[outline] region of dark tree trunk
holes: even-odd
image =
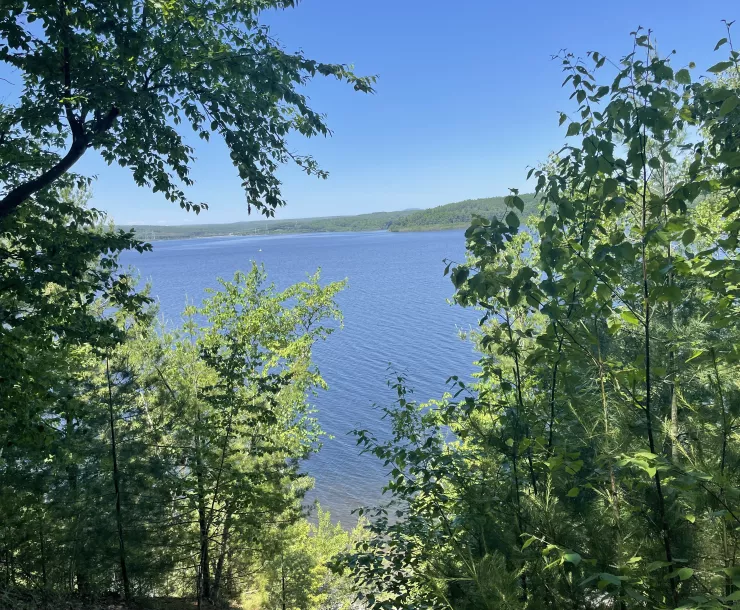
[[[214,582],[212,592],[214,600],[218,600],[223,576],[223,571],[225,560],[227,554],[229,537],[232,518],[231,507],[229,503],[225,508],[226,514],[221,539],[220,549],[214,576]]]
[[[211,599],[208,529],[203,472],[203,467],[201,441],[199,435],[196,439],[196,468],[197,482],[198,504],[198,511],[200,542],[200,556],[199,560],[200,574],[200,590],[203,598]]]
[[[79,495],[78,482],[78,468],[77,464],[71,464],[66,467],[67,473],[67,477],[71,495],[72,506],[75,511],[74,515],[69,516],[74,520],[74,532],[73,547],[70,566],[70,576],[74,575],[71,584],[71,588],[76,589],[79,594],[84,595],[87,593],[87,579],[83,569],[79,562],[80,534],[81,521],[84,519],[81,508]],[[71,441],[74,431],[74,414],[66,413],[66,436],[68,441]]]
[[[119,555],[121,570],[121,574],[124,590],[124,596],[127,603],[130,602],[130,585],[126,565],[122,513],[120,487],[120,477],[118,467],[115,430],[113,406],[112,386],[110,374],[109,362],[106,357],[106,370],[108,386],[109,404],[109,413],[113,475],[113,479],[116,502],[115,506],[117,527],[119,542]]]
[[[47,575],[46,554],[44,523],[43,505],[40,509],[39,537],[41,556],[42,580],[44,590],[48,587]]]

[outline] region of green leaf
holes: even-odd
[[[720,107],[719,116],[724,117],[735,109],[740,101],[740,99],[736,94],[727,98]]]
[[[618,184],[617,180],[613,178],[609,177],[604,182],[603,188],[602,190],[605,197],[609,195],[617,192]]]
[[[580,554],[574,552],[570,552],[563,555],[563,559],[567,562],[577,565],[580,563],[582,558]]]
[[[580,488],[578,487],[573,487],[567,492],[567,496],[570,497],[576,497],[578,496],[580,492]]]
[[[723,597],[723,601],[740,601],[740,590],[734,592],[727,596]]]
[[[662,150],[660,154],[661,158],[662,159],[667,163],[676,163],[676,159],[673,158],[667,150]]]
[[[585,158],[584,163],[584,170],[586,175],[590,177],[595,176],[598,171],[599,163],[597,157],[590,155]]]
[[[639,325],[639,320],[631,311],[627,310],[621,310],[620,313],[621,318],[628,323],[632,325]]]
[[[634,456],[639,457],[650,459],[652,460],[657,459],[658,455],[654,453],[647,451],[641,451],[634,453]]]
[[[569,126],[566,135],[566,137],[574,136],[580,133],[581,129],[581,124],[577,122],[572,122]]]
[[[733,168],[740,167],[740,151],[735,151],[729,150],[720,154],[718,158],[719,162],[723,163]]]
[[[706,350],[700,349],[699,350],[695,350],[691,357],[690,357],[684,362],[688,362],[702,355],[705,351]]]
[[[678,575],[681,581],[687,580],[693,576],[694,570],[691,568],[687,567],[683,567],[678,570]]]
[[[725,37],[718,41],[714,49],[716,51],[722,46],[728,42],[728,39]]]
[[[675,78],[678,83],[683,84],[687,84],[685,85],[691,84],[691,78],[690,73],[686,68],[678,70],[676,73]]]
[[[611,584],[618,586],[621,586],[622,580],[617,576],[609,573],[603,572],[599,574],[600,579],[605,582]]]
[[[522,546],[522,550],[523,550],[529,547],[529,546],[537,539],[533,536],[526,540]]]
[[[678,303],[682,298],[682,291],[678,286],[674,285],[668,285],[660,287],[661,292],[659,298],[660,301]]]
[[[515,229],[520,226],[520,220],[518,215],[514,211],[511,211],[506,215],[505,219],[510,228]]]
[[[690,245],[695,239],[696,235],[696,231],[692,228],[688,228],[683,234],[681,240],[684,246]]]
[[[608,285],[604,284],[598,284],[596,290],[597,297],[602,301],[610,301],[612,298],[612,291]]]
[[[462,266],[458,266],[452,271],[451,275],[451,279],[455,287],[458,288],[463,285],[468,278],[469,272],[467,268]]]
[[[629,587],[625,587],[625,591],[629,597],[637,601],[642,603],[649,604],[651,600],[640,593],[634,589]]]
[[[717,74],[722,72],[728,69],[733,66],[733,63],[729,61],[723,61],[719,62],[708,69],[709,72]]]

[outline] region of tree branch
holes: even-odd
[[[73,134],[72,144],[64,157],[56,164],[36,178],[21,184],[8,192],[0,202],[0,220],[8,216],[18,207],[38,191],[49,186],[68,171],[83,155],[91,143],[92,138],[110,129],[120,112],[114,105],[107,114],[95,123],[92,137],[85,135],[84,130],[75,138]]]

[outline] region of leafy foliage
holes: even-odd
[[[315,75],[332,76],[370,93],[373,79],[356,77],[347,66],[319,63],[283,50],[259,21],[261,10],[293,6],[293,1],[101,2],[5,1],[0,9],[0,60],[20,72],[24,84],[18,100],[0,107],[0,523],[0,605],[33,605],[73,594],[75,607],[108,591],[125,599],[167,594],[226,604],[259,580],[275,546],[274,530],[298,534],[303,518],[302,498],[312,481],[298,470],[300,462],[319,448],[321,432],[311,412],[309,397],[325,385],[310,356],[313,344],[330,336],[341,317],[333,299],[343,283],[321,286],[318,274],[281,292],[266,283],[265,270],[255,267],[214,290],[201,308],[187,307],[185,328],[172,331],[157,326],[150,300],[117,265],[122,250],[151,250],[130,232],[106,226],[103,214],[85,206],[89,179],[70,172],[89,148],[131,170],[135,181],[196,212],[205,205],[191,202],[185,194],[194,152],[180,126],[183,122],[206,141],[214,131],[224,137],[249,202],[269,217],[283,202],[274,170],[291,159],[307,172],[325,176],[312,159],[290,153],[285,140],[295,130],[305,136],[329,133],[323,117],[311,109],[300,89]]]
[[[586,63],[564,53],[561,62],[578,107],[576,116],[561,115],[571,141],[546,164],[533,170],[540,213],[528,226],[522,217],[523,201],[513,191],[505,218],[475,218],[467,232],[468,262],[448,267],[460,303],[481,308],[479,380],[472,388],[454,378],[450,396],[425,406],[409,400],[404,378],[395,379],[398,402],[386,411],[395,431],[392,440],[380,440],[364,429],[356,432],[360,445],[392,469],[387,489],[394,498],[390,506],[371,510],[370,536],[335,565],[351,572],[364,589],[369,608],[717,608],[733,606],[740,597],[737,561],[739,499],[737,415],[738,381],[738,231],[740,227],[738,140],[738,53],[731,48],[729,59],[709,69],[721,78],[695,82],[688,67],[677,71],[655,51],[650,35],[637,30],[632,51],[617,64],[594,52]],[[615,73],[604,82],[600,76],[607,69]]]
[[[118,346],[107,346],[102,354],[85,344],[66,353],[66,377],[57,373],[53,388],[58,397],[33,416],[44,434],[43,442],[6,428],[0,474],[3,487],[2,514],[12,516],[0,539],[8,561],[3,583],[91,593],[121,588],[129,595],[147,595],[164,588],[211,599],[237,597],[243,578],[271,544],[265,534],[277,521],[285,527],[301,517],[300,500],[311,481],[298,472],[298,461],[317,449],[320,432],[307,404],[307,394],[324,383],[310,360],[311,345],[333,331],[322,323],[339,315],[332,299],[342,284],[319,285],[317,275],[280,293],[265,284],[264,272],[255,266],[249,274],[237,274],[233,282],[224,282],[199,309],[189,308],[186,328],[174,334],[159,331],[148,321],[119,321],[127,339]],[[23,421],[20,412],[11,421]]]
[[[148,301],[146,295],[136,293],[130,277],[119,272],[115,256],[125,249],[148,250],[149,246],[135,239],[132,233],[107,229],[101,223],[103,217],[98,211],[84,208],[84,193],[67,189],[46,193],[0,226],[0,259],[2,266],[0,277],[0,402],[3,406],[0,415],[0,438],[6,453],[12,446],[25,444],[41,451],[49,444],[47,413],[53,407],[65,399],[65,387],[74,375],[74,359],[81,348],[100,351],[119,343],[124,333],[113,319],[101,316],[101,311],[112,307],[131,315],[137,314]]]
[[[246,608],[290,608],[298,610],[317,610],[321,609],[348,610],[352,607],[352,588],[349,579],[332,573],[327,564],[338,553],[347,551],[364,536],[361,522],[351,532],[343,529],[341,524],[332,524],[329,512],[318,507],[315,523],[303,520],[289,527],[279,527],[271,537],[274,547],[263,574],[262,582],[258,592],[247,596],[243,603]]]
[[[0,10],[0,60],[22,73],[24,88],[16,105],[0,107],[0,181],[3,191],[0,208],[1,219],[70,170],[89,149],[97,149],[109,164],[117,163],[130,169],[136,184],[145,185],[184,208],[198,212],[207,204],[191,201],[183,189],[191,184],[190,171],[195,151],[180,126],[187,124],[195,135],[206,140],[215,132],[223,138],[243,185],[248,204],[269,216],[284,203],[274,171],[279,164],[292,160],[310,174],[326,175],[312,158],[291,153],[285,142],[292,131],[308,137],[330,133],[322,115],[311,109],[300,87],[319,74],[350,83],[357,91],[372,92],[373,78],[356,76],[346,65],[321,63],[282,49],[259,20],[262,10],[293,7],[293,0],[243,0],[171,1],[133,0],[91,3],[80,0],[8,0]]]

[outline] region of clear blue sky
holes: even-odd
[[[661,51],[678,50],[675,62],[682,66],[693,60],[701,70],[724,58],[725,49],[714,54],[714,43],[725,34],[721,19],[740,18],[740,3],[736,0],[622,0],[615,2],[533,0],[526,2],[483,0],[303,0],[297,8],[265,16],[274,34],[289,49],[301,48],[313,59],[354,64],[358,73],[379,75],[376,95],[365,96],[333,81],[316,81],[307,89],[315,108],[326,113],[334,135],[331,139],[292,139],[292,149],[314,155],[331,174],[327,182],[306,176],[293,167],[280,170],[288,205],[277,213],[280,218],[349,214],[437,205],[463,199],[505,194],[510,186],[527,190],[526,169],[560,146],[564,134],[557,124],[557,111],[571,109],[567,91],[561,89],[560,65],[549,58],[564,46],[578,55],[594,49],[617,58],[630,49],[629,32],[640,25],[654,29]],[[134,185],[126,170],[108,166],[97,158],[86,158],[79,169],[97,175],[93,203],[122,223],[232,222],[249,218],[240,185],[222,144],[199,145],[192,198],[209,202],[211,208],[198,217],[180,210],[177,206]],[[740,22],[735,35],[740,43]]]

